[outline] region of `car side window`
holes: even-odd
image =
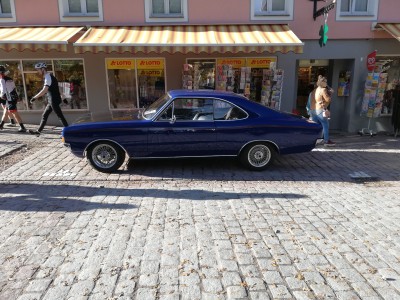
[[[160,115],[157,120],[158,121],[170,121],[172,119],[173,113],[173,104],[170,104],[167,109],[164,110]]]
[[[174,100],[174,115],[177,121],[191,121],[196,120],[200,121],[205,120],[213,120],[213,104],[212,99],[194,98],[180,98]]]
[[[238,107],[228,102],[220,100],[215,100],[214,103],[214,119],[217,120],[233,120],[244,119],[247,117],[247,113]]]

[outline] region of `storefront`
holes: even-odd
[[[81,116],[88,113],[97,114],[132,110],[149,105],[167,90],[183,88],[228,90],[244,94],[252,100],[274,108],[281,108],[284,74],[280,64],[291,65],[297,53],[302,53],[303,44],[286,25],[275,25],[255,25],[185,26],[113,27],[92,27],[88,29],[76,28],[66,34],[61,47],[59,39],[53,40],[49,30],[49,35],[41,44],[32,37],[22,37],[27,41],[18,40],[17,47],[10,47],[21,35],[10,33],[10,39],[0,43],[0,51],[6,59],[0,62],[9,66],[10,74],[15,78],[22,101],[19,105],[25,123],[38,123],[44,104],[43,100],[30,104],[27,100],[40,90],[43,84],[32,66],[39,61],[47,62],[50,71],[58,78],[64,100],[62,108],[69,122],[73,122]],[[192,66],[192,80],[184,80],[185,66]],[[56,117],[51,116],[48,124],[58,124]],[[293,80],[295,76],[289,75],[288,84]],[[286,106],[293,105],[287,101]]]

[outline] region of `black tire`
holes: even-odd
[[[114,172],[119,169],[123,163],[125,159],[125,152],[119,146],[114,143],[106,141],[98,142],[90,146],[87,152],[87,156],[91,165],[97,170],[101,172],[108,173]]]
[[[245,147],[242,151],[240,155],[240,159],[242,164],[246,167],[251,170],[259,171],[264,170],[272,163],[276,156],[276,150],[271,144],[259,142],[257,143],[253,143]]]

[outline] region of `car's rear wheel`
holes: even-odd
[[[125,152],[119,146],[114,143],[105,141],[103,142],[98,142],[88,148],[87,152],[87,156],[91,165],[98,171],[108,173],[116,171],[123,163],[125,159]]]
[[[261,171],[267,168],[272,162],[275,158],[276,154],[276,150],[271,144],[258,142],[260,143],[253,143],[245,147],[240,155],[240,159],[243,165],[251,170]]]

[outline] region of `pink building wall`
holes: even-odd
[[[322,23],[323,18],[319,17],[315,22],[312,17],[313,2],[308,0],[295,0],[294,17],[292,21],[251,21],[250,1],[236,0],[188,0],[188,6],[189,24],[233,24],[240,23],[244,24],[255,23],[288,23],[290,27],[300,39],[319,39],[319,28]],[[103,0],[103,6],[104,22],[84,22],[78,23],[60,22],[58,0],[37,0],[33,1],[15,0],[17,19],[17,24],[22,25],[99,25],[103,26],[112,25],[150,25],[145,23],[145,13],[144,0]],[[328,23],[329,29],[328,35],[330,39],[355,39],[387,38],[391,37],[384,31],[371,31],[372,21],[336,21],[336,8],[329,13]],[[379,0],[378,22],[399,22],[400,0]],[[318,8],[325,6],[326,2],[318,2]]]

